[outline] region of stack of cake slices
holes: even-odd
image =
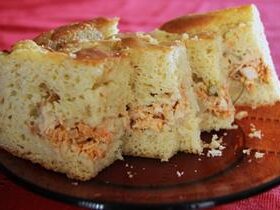
[[[124,155],[155,158],[167,161],[180,150],[187,153],[201,154],[203,150],[203,143],[200,138],[201,131],[207,131],[232,128],[235,111],[234,105],[245,105],[253,107],[275,104],[280,98],[280,88],[258,11],[254,5],[203,14],[186,16],[165,23],[158,29],[149,33],[119,33],[117,26],[119,19],[97,18],[93,20],[60,27],[40,35],[33,40],[18,41],[9,52],[0,52],[0,147],[15,155],[32,161],[52,170],[64,173],[69,177],[81,180],[87,180],[95,176],[103,169]]]

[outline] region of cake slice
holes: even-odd
[[[116,51],[108,52],[85,47],[70,54],[47,49],[37,45],[34,41],[26,40],[17,43],[9,53],[1,53],[0,60],[0,147],[18,156],[40,164],[46,168],[65,173],[71,178],[86,180],[94,177],[97,173],[117,159],[121,158],[122,137],[127,123],[126,106],[129,95],[129,72],[127,72],[126,63],[122,61],[126,56]]]
[[[125,135],[124,140],[123,153],[127,155],[155,158],[159,158],[163,161],[167,160],[179,151],[191,153],[200,153],[202,150],[202,145],[200,139],[199,118],[197,116],[198,108],[196,99],[193,93],[191,74],[187,58],[186,50],[183,43],[179,42],[171,42],[161,43],[147,34],[122,34],[120,40],[121,48],[125,48],[133,70],[130,81],[131,89],[131,99],[127,106],[128,114],[130,123]]]
[[[236,105],[248,105],[254,107],[269,104],[273,104],[280,99],[280,90],[279,81],[271,58],[267,41],[265,35],[263,26],[256,6],[251,5],[234,8],[202,14],[184,16],[170,21],[161,26],[161,29],[173,33],[187,33],[191,35],[196,35],[207,32],[216,33],[223,38],[223,54],[222,58],[223,68],[223,72],[229,81],[230,96]]]
[[[192,73],[192,77],[194,84],[194,88],[200,109],[199,112],[199,116],[201,119],[200,126],[201,130],[206,131],[223,129],[227,128],[231,128],[231,125],[234,120],[234,107],[230,98],[229,93],[228,86],[222,72],[221,60],[222,54],[222,42],[221,37],[214,34],[208,33],[192,36],[186,34],[178,35],[159,30],[156,30],[150,34],[155,37],[156,37],[162,41],[181,40],[184,42],[188,52],[188,57],[186,57],[189,61]]]

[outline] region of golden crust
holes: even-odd
[[[168,32],[175,33],[185,33],[185,32],[193,34],[194,33],[199,33],[207,31],[212,31],[217,32],[221,30],[225,25],[235,25],[240,23],[244,23],[252,20],[253,15],[257,10],[254,4],[248,5],[235,8],[231,8],[207,13],[203,14],[190,15],[177,18],[166,23],[161,26],[160,29]]]
[[[119,18],[113,18],[112,19],[100,17],[95,19],[73,24],[62,26],[56,29],[43,33],[35,38],[34,40],[37,44],[45,47],[50,49],[57,50],[62,47],[67,43],[77,42],[84,41],[91,41],[104,39],[118,33],[117,25]]]
[[[183,46],[183,43],[179,41],[168,41],[160,43],[159,42],[158,40],[147,34],[135,34],[137,35],[131,34],[129,34],[122,37],[119,43],[119,48],[122,49],[134,49],[146,51],[158,51],[169,52],[171,47],[172,48],[178,46]]]

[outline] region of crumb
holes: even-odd
[[[128,165],[126,162],[125,167],[129,167],[129,163]]]
[[[206,148],[215,149],[220,147],[223,139],[223,137],[221,137],[219,138],[217,134],[213,134],[211,141],[211,143],[209,144],[204,144],[204,148]]]
[[[250,159],[249,158],[248,163],[251,163],[252,161],[252,159]]]
[[[256,152],[255,155],[255,157],[256,159],[263,158],[263,157],[265,154],[260,152]]]
[[[218,148],[220,149],[218,150],[224,150],[226,147],[222,145],[221,144]]]
[[[194,170],[195,173],[197,173],[197,170]]]
[[[239,111],[239,112],[235,114],[235,119],[240,120],[247,117],[248,116],[248,112],[246,111]]]
[[[229,134],[225,132],[224,131],[223,136],[227,136]]]
[[[77,186],[78,186],[79,183],[77,182],[71,182],[72,185]]]
[[[242,153],[243,151],[243,154],[250,155],[251,150],[249,149],[243,149]]]
[[[212,149],[207,152],[207,157],[211,157],[222,156],[222,151],[220,150],[214,149]]]
[[[214,134],[212,137],[211,142],[210,144],[206,144],[205,143],[204,148],[208,148],[210,149],[207,153],[207,157],[223,156],[222,155],[222,149],[223,151],[226,147],[222,145],[221,145],[223,138],[224,137],[220,137],[220,139],[217,134]]]
[[[203,159],[199,158],[198,157],[198,161],[201,161]]]
[[[261,131],[262,130],[257,130],[254,124],[251,123],[250,126],[250,133],[248,134],[249,138],[253,138],[262,139],[263,135]]]
[[[147,169],[143,167],[142,170],[143,170]]]
[[[130,168],[133,169],[133,165],[131,165]]]
[[[136,172],[134,175],[131,171],[127,171],[127,174],[129,178],[133,178],[135,174],[136,176]]]
[[[181,171],[176,171],[177,177],[179,177],[183,176],[184,172],[185,171],[179,172]]]
[[[237,129],[238,127],[238,125],[234,124],[233,124],[231,128],[232,129]]]
[[[217,134],[213,134],[212,137],[212,139],[210,140],[214,141],[219,139]]]

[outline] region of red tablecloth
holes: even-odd
[[[21,39],[31,38],[41,32],[60,25],[91,18],[98,16],[106,16],[110,17],[117,16],[121,17],[120,28],[123,31],[148,31],[158,26],[169,19],[189,13],[201,12],[243,4],[254,3],[259,7],[270,45],[273,58],[277,68],[280,73],[280,52],[277,48],[280,42],[280,0],[235,0],[231,1],[219,0],[191,0],[193,1],[175,0],[171,1],[165,0],[116,0],[114,1],[80,0],[3,0],[0,3],[0,49],[6,49],[14,42]],[[48,210],[52,209],[69,210],[75,210],[80,208],[61,203],[44,198],[27,191],[11,182],[0,171],[0,210]],[[280,187],[277,187],[267,192],[251,198],[225,205],[213,208],[212,210],[258,210],[269,209],[273,210],[280,209]]]

